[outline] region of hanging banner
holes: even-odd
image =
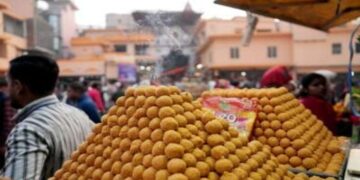
[[[137,74],[136,65],[132,64],[125,64],[122,63],[118,64],[118,73],[119,77],[118,77],[120,82],[123,82],[132,83],[136,82],[137,78]]]

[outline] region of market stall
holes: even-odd
[[[307,170],[318,168],[317,172],[323,172],[328,173],[326,179],[336,179],[345,158],[345,152],[341,148],[345,141],[341,138],[335,137],[308,111],[284,89],[269,89],[235,90],[223,91],[217,90],[204,93],[201,100],[194,100],[189,92],[181,92],[177,87],[150,87],[129,88],[126,92],[124,97],[120,97],[116,103],[95,127],[92,134],[80,146],[55,174],[53,179],[162,179],[179,180],[207,178],[205,179],[323,179],[322,174],[310,174]],[[249,116],[235,115],[253,120],[254,128],[245,128],[240,124],[234,124],[237,120],[230,122],[207,106],[204,99],[216,96],[237,99],[248,99],[241,104],[251,103],[247,108]],[[265,130],[279,129],[275,132],[264,141],[256,130],[265,122],[263,113],[271,114],[275,116]],[[284,161],[282,157],[287,155],[281,150],[276,134],[280,134],[283,137],[288,137],[288,143],[280,143],[284,146],[296,147],[289,161]],[[297,114],[302,114],[307,120],[301,123],[293,117]],[[231,111],[232,107],[222,103],[223,110]],[[282,125],[290,122],[294,125],[283,130]],[[290,166],[300,169],[302,171],[291,171]],[[310,133],[301,134],[308,128]],[[236,110],[241,114],[241,107]],[[297,153],[304,158],[297,157]],[[251,129],[255,129],[253,134]],[[315,133],[320,129],[320,133]],[[322,138],[326,140],[320,142]]]

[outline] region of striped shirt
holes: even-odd
[[[91,131],[93,124],[86,114],[80,111],[75,108],[60,102],[54,94],[37,100],[28,105],[18,113],[15,117],[17,124],[10,134],[7,140],[7,145],[6,160],[4,168],[1,172],[0,176],[8,177],[14,180],[38,180],[47,179],[52,176],[57,169],[59,169],[64,161],[70,158],[71,153],[75,150],[80,143],[84,141],[86,137]]]

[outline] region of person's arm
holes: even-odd
[[[0,175],[1,176],[16,180],[19,179],[33,180],[37,180],[42,178],[42,174],[46,159],[49,153],[48,146],[45,139],[41,133],[32,128],[28,126],[17,126],[11,133],[7,141],[7,145],[6,160],[4,168]]]

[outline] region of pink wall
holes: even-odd
[[[34,0],[8,0],[10,3],[10,10],[14,12],[15,14],[23,17],[27,19],[30,18],[32,18],[34,14],[34,5],[33,7]]]
[[[227,39],[215,41],[215,42],[211,47],[209,54],[211,53],[212,59],[212,66],[217,67],[225,66],[229,67],[233,66],[235,67],[242,66],[247,67],[251,66],[255,66],[261,67],[274,65],[279,64],[284,64],[286,65],[291,64],[292,55],[291,44],[291,35],[282,35],[277,37],[274,42],[274,37],[271,36],[257,37],[252,40],[251,45],[247,47],[243,47],[240,43],[241,39]],[[270,46],[277,46],[277,58],[268,58],[267,53],[267,48]],[[231,59],[230,54],[230,47],[239,47],[240,53],[240,59]]]
[[[104,54],[104,49],[100,46],[98,45],[95,45],[91,46],[74,46],[73,45],[72,50],[75,56],[84,56],[101,55],[103,52]]]
[[[62,31],[63,45],[66,47],[70,47],[70,45],[71,39],[77,36],[77,28],[75,20],[75,10],[69,5],[67,5],[63,10],[61,13],[62,27]]]

